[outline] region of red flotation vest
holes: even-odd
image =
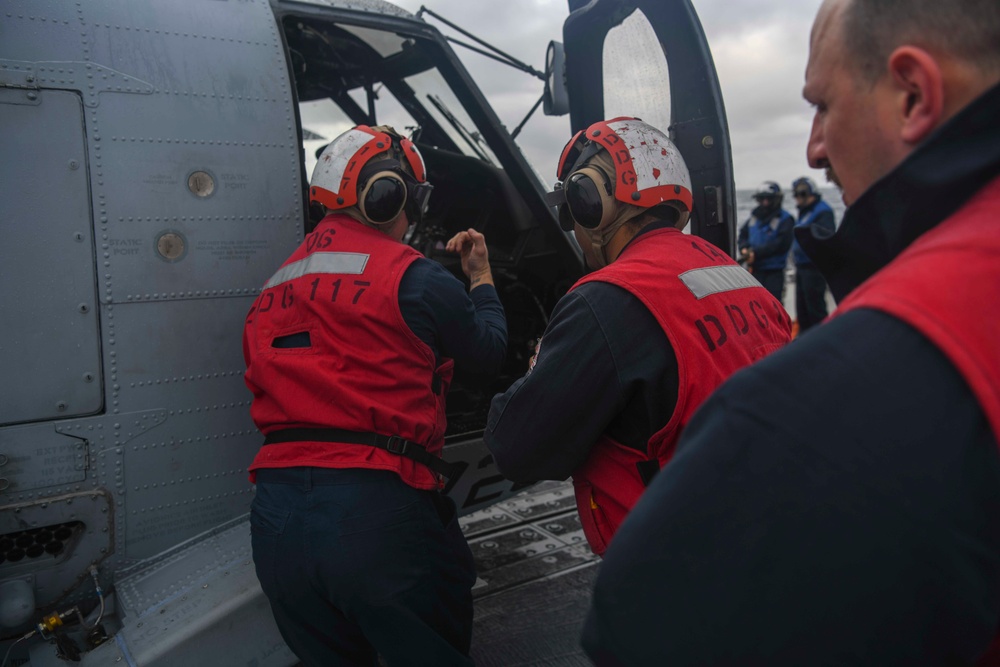
[[[676,354],[679,378],[677,403],[669,422],[649,439],[646,452],[627,447],[604,435],[597,441],[584,465],[573,474],[577,503],[586,536],[594,553],[603,554],[619,525],[644,491],[651,466],[654,471],[668,463],[685,424],[708,395],[736,370],[769,354],[790,340],[790,319],[781,304],[729,256],[705,240],[668,228],[644,233],[634,239],[613,263],[579,280],[573,288],[596,280],[617,285],[639,298],[658,321]]]
[[[289,429],[332,429],[397,437],[420,445],[433,456],[441,452],[446,424],[445,396],[453,374],[453,360],[447,359],[437,368],[433,351],[412,332],[403,319],[398,302],[399,281],[408,266],[422,255],[418,251],[346,216],[335,213],[326,217],[269,281],[249,312],[244,329],[244,352],[247,363],[246,382],[254,395],[250,416],[265,435]],[[252,482],[255,469],[300,466],[385,469],[396,472],[409,485],[423,489],[442,488],[442,478],[421,464],[381,448],[354,443],[303,440],[263,446],[250,467]]]
[[[847,297],[833,315],[838,316],[857,308],[878,309],[906,322],[919,331],[945,354],[965,380],[984,412],[1000,447],[1000,228],[1000,178],[996,178],[954,214],[918,238],[897,257]],[[991,647],[978,663],[983,667],[1000,665],[1000,633],[999,629]]]
[[[982,407],[1000,445],[1000,226],[1000,178],[996,178],[958,211],[916,240],[891,262],[850,294],[836,310],[835,317],[856,308],[872,308],[888,313],[916,328],[946,355],[966,381]]]

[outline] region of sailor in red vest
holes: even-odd
[[[514,481],[572,478],[584,533],[593,551],[602,555],[620,523],[654,476],[672,457],[676,440],[701,402],[731,373],[788,343],[790,320],[780,303],[723,251],[700,238],[682,233],[693,205],[689,172],[679,152],[664,132],[632,117],[598,122],[575,136],[564,149],[556,175],[562,183],[549,198],[558,207],[563,229],[574,231],[590,267],[596,270],[579,281],[557,305],[537,349],[532,369],[492,402],[485,439],[501,472]]]
[[[450,272],[402,242],[409,225],[418,222],[426,207],[431,187],[417,146],[388,127],[358,126],[335,139],[320,155],[310,186],[310,200],[328,213],[266,285],[247,316],[244,334],[246,381],[253,394],[251,416],[266,438],[249,471],[257,486],[250,517],[255,568],[284,640],[305,665],[376,665],[379,653],[391,664],[471,665],[472,586],[476,578],[471,553],[458,526],[454,504],[440,490],[449,468],[439,457],[445,432],[445,396],[456,364],[478,373],[497,373],[506,351],[506,322],[493,283],[484,237],[472,229],[453,236],[446,248],[461,254],[461,268],[470,281],[469,292]]]
[[[779,352],[733,376],[708,399],[681,438],[672,464],[657,478],[627,519],[602,564],[582,641],[597,665],[855,665],[1000,665],[1000,402],[1000,4],[994,0],[825,0],[813,26],[804,95],[816,110],[806,152],[812,167],[831,169],[849,206],[838,232],[826,239],[801,231],[796,237],[827,279],[840,306],[833,316]]]

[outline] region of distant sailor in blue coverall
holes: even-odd
[[[793,254],[796,267],[796,313],[800,333],[821,322],[828,314],[826,300],[827,284],[820,271],[795,239],[793,243]],[[814,182],[805,176],[793,181],[792,188],[799,214],[795,227],[808,229],[816,239],[825,239],[831,237],[836,231],[833,209],[824,201]]]
[[[794,218],[782,208],[783,195],[780,186],[772,181],[765,181],[753,195],[758,205],[753,211],[750,217],[740,230],[738,240],[738,248],[742,259],[760,283],[780,302],[782,301],[784,281],[784,271],[793,239]]]

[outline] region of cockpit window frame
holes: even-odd
[[[533,216],[558,231],[558,223],[554,210],[544,203],[545,187],[512,139],[502,123],[457,56],[438,29],[420,19],[368,12],[361,12],[335,7],[325,7],[288,0],[272,0],[272,5],[279,27],[287,20],[296,18],[311,19],[327,23],[356,25],[389,31],[416,39],[426,40],[423,46],[447,85],[456,95],[464,111],[479,131],[480,136],[496,157],[498,164],[509,176],[514,186],[522,195]],[[578,261],[583,261],[578,247],[571,239],[560,233],[562,250],[568,252]],[[413,102],[405,90],[394,85],[390,89],[404,107]],[[433,142],[448,150],[448,143],[455,144],[450,137],[446,142],[440,134],[449,135],[434,121],[440,133]],[[422,113],[407,108],[423,128]],[[453,145],[450,149],[459,154],[465,153]],[[425,134],[432,125],[428,123]],[[301,128],[301,119],[296,119]]]

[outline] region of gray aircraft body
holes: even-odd
[[[379,0],[33,0],[0,0],[0,220],[4,240],[0,250],[0,655],[14,665],[291,665],[296,661],[280,638],[253,572],[246,515],[253,492],[246,470],[263,439],[251,423],[241,346],[242,323],[260,288],[310,230],[306,165],[324,138],[356,124],[388,123],[407,132],[422,150],[435,191],[426,217],[407,242],[461,275],[457,259],[441,252],[442,241],[470,225],[485,233],[498,289],[509,320],[510,349],[502,377],[490,385],[457,382],[449,394],[445,458],[465,465],[446,489],[466,515],[516,492],[498,473],[481,439],[490,398],[520,375],[556,301],[584,271],[579,249],[541,198],[546,190],[440,31],[428,21]],[[569,113],[573,132],[611,115],[632,115],[666,127],[690,166],[696,205],[691,231],[732,252],[734,200],[728,132],[715,70],[690,0],[570,0],[562,44],[550,44],[544,81],[546,113]]]

